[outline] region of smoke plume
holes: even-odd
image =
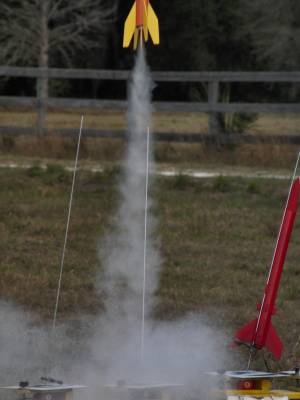
[[[151,312],[155,303],[155,292],[158,286],[159,276],[159,269],[161,262],[156,240],[154,240],[156,223],[152,210],[154,205],[151,196],[151,183],[149,187],[149,218],[147,248],[146,287],[146,323],[143,360],[140,353],[141,335],[143,272],[144,227],[147,128],[151,129],[151,92],[153,86],[143,51],[139,51],[132,77],[130,88],[128,115],[128,148],[122,178],[119,185],[120,197],[120,207],[114,219],[116,231],[104,240],[102,238],[99,253],[104,270],[98,280],[101,293],[105,295],[106,303],[105,315],[99,318],[92,343],[91,353],[101,372],[101,379],[105,382],[115,382],[120,379],[129,382],[142,382],[146,383],[171,381],[176,384],[194,380],[199,383],[199,373],[219,367],[222,359],[219,343],[224,343],[219,335],[209,328],[199,316],[191,316],[179,321],[166,323],[155,321],[151,318]],[[150,140],[150,163],[153,159],[152,144]],[[92,381],[97,378],[90,375]]]
[[[128,146],[124,168],[119,187],[120,197],[120,207],[115,217],[116,225],[116,231],[102,242],[99,252],[104,267],[104,271],[99,280],[99,286],[106,299],[106,317],[114,320],[106,324],[113,332],[117,329],[114,324],[120,325],[125,337],[128,337],[128,330],[134,328],[136,342],[138,348],[140,341],[142,310],[142,294],[144,271],[143,265],[144,259],[145,201],[146,191],[145,181],[146,177],[147,147],[147,131],[151,129],[151,95],[152,83],[145,59],[143,51],[139,51],[130,87],[130,93],[128,113]],[[148,236],[146,252],[147,256],[146,287],[146,305],[145,310],[147,316],[151,310],[158,281],[158,275],[159,255],[153,239],[153,231],[156,221],[150,211],[148,221],[147,232]],[[150,141],[149,148],[149,161],[152,161],[152,147]],[[148,205],[151,210],[151,195],[148,199]],[[151,179],[148,192],[151,193]]]
[[[179,384],[196,383],[203,388],[207,378],[200,379],[200,374],[223,366],[224,354],[221,350],[224,345],[224,339],[211,328],[202,317],[194,315],[177,321],[169,322],[156,321],[151,317],[159,281],[159,270],[161,263],[156,236],[156,222],[152,211],[155,205],[151,198],[151,187],[153,179],[150,174],[148,207],[149,211],[148,218],[146,262],[145,329],[143,358],[141,353],[143,284],[144,272],[145,184],[147,152],[147,131],[151,129],[151,94],[153,86],[143,50],[138,52],[130,86],[128,116],[128,145],[123,172],[119,184],[119,208],[113,218],[114,228],[111,234],[102,239],[98,249],[102,267],[97,280],[98,287],[105,300],[105,312],[97,318],[82,316],[80,324],[84,329],[80,339],[72,336],[73,329],[71,324],[58,325],[54,340],[47,326],[37,327],[25,313],[6,304],[0,304],[0,351],[1,384],[12,384],[25,379],[36,383],[41,375],[46,374],[78,383],[86,383],[91,387],[124,379],[128,383],[141,382],[146,384],[167,382]],[[150,139],[149,154],[150,165],[153,160],[152,144]],[[96,390],[95,398],[100,398]],[[93,399],[93,394],[89,391],[89,396]]]
[[[50,325],[42,325],[33,315],[28,313],[20,307],[1,301],[0,304],[0,345],[1,349],[0,366],[1,376],[0,385],[14,385],[21,381],[29,381],[31,384],[40,383],[40,377],[45,376],[49,376],[56,377],[60,379],[71,378],[70,371],[70,366],[75,365],[82,354],[79,355],[81,349],[76,345],[77,339],[68,333],[70,326],[67,324],[61,324],[53,335]]]

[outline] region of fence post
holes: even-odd
[[[211,81],[213,82],[208,82],[208,104],[212,107],[218,103],[219,93],[219,82],[217,81]],[[210,111],[209,114],[209,124],[208,128],[209,134],[219,134],[220,132],[220,125],[218,119],[218,114],[214,111]]]
[[[36,126],[37,134],[42,136],[44,133],[45,122],[47,109],[47,92],[45,92],[45,84],[47,87],[47,77],[42,76],[38,75],[37,79],[36,88],[36,92],[37,100],[36,104],[37,110],[37,121]]]

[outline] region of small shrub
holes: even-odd
[[[221,192],[227,192],[231,190],[231,185],[228,179],[225,177],[221,175],[215,179],[213,186],[214,190]]]
[[[180,173],[174,177],[173,184],[173,188],[177,190],[184,190],[191,186],[191,180],[189,176],[185,175]]]
[[[115,166],[113,167],[109,167],[105,168],[102,172],[98,172],[94,173],[93,178],[93,182],[103,185],[110,185],[116,181],[117,177],[121,175],[121,170],[119,166]]]
[[[259,183],[256,181],[253,181],[249,182],[249,183],[247,187],[247,192],[252,194],[256,194],[260,193],[261,190],[260,187]]]
[[[44,181],[45,183],[49,184],[53,184],[56,182],[67,182],[69,179],[69,175],[65,168],[62,166],[58,164],[48,164],[45,171],[43,175]]]
[[[253,113],[233,112],[235,113],[227,113],[219,114],[220,125],[224,133],[230,133],[228,134],[239,133],[244,133],[256,120],[258,115]],[[232,91],[232,84],[225,84],[221,93],[221,102],[228,103],[233,100]]]
[[[31,166],[26,172],[28,176],[34,178],[34,177],[38,177],[42,175],[44,171],[43,170],[40,165],[36,164],[36,165]]]
[[[61,165],[59,164],[47,164],[46,171],[47,173],[52,174],[61,174],[65,172],[65,168]]]
[[[243,133],[254,123],[257,118],[256,114],[241,113],[235,112],[237,113],[229,113],[222,115],[222,126],[224,130],[225,133]]]

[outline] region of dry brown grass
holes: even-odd
[[[235,166],[249,166],[283,168],[289,168],[293,163],[299,146],[273,144],[226,146],[216,146],[200,144],[157,142],[155,146],[155,158],[158,163],[185,164],[191,166],[199,166],[220,167],[224,165]],[[62,159],[70,159],[74,157],[76,142],[76,138],[65,138],[54,134],[44,138],[32,136],[13,137],[5,135],[0,139],[0,151],[2,156]],[[164,131],[186,133],[207,132],[207,114],[187,113],[176,114],[170,113],[154,113],[153,118],[155,131],[160,132]],[[101,139],[90,138],[82,140],[81,159],[92,160],[101,163],[121,161],[126,144],[124,141],[116,139]],[[254,134],[279,134],[299,132],[300,122],[300,116],[293,114],[280,116],[276,113],[275,114],[261,115],[249,129],[248,132]],[[86,109],[85,118],[85,127],[90,128],[95,128],[111,130],[124,128],[126,124],[126,117],[124,113],[106,110],[97,112]],[[50,110],[47,119],[47,127],[55,130],[59,127],[65,128],[72,127],[79,127],[80,113],[72,110],[65,110],[61,112]],[[29,110],[25,111],[5,109],[1,108],[0,113],[0,125],[29,126],[35,124],[35,113]]]
[[[158,166],[162,164],[184,166],[198,168],[217,168],[221,169],[225,166],[234,167],[281,168],[289,168],[294,162],[299,149],[297,145],[277,144],[252,144],[220,147],[198,143],[179,143],[155,142],[154,147],[155,159]],[[26,157],[28,163],[44,159],[73,160],[76,150],[77,138],[62,137],[57,135],[49,135],[43,138],[35,136],[23,136],[13,137],[3,136],[0,140],[0,158],[18,162]],[[121,162],[126,148],[126,141],[119,139],[95,138],[86,138],[82,140],[80,155],[82,161],[101,164]]]
[[[226,146],[220,148],[213,146],[203,144],[167,143],[160,143],[155,145],[156,160],[159,162],[175,163],[176,164],[181,163],[193,167],[203,167],[217,168],[221,170],[223,166],[273,168],[289,168],[295,161],[298,151],[298,146],[294,145],[267,144],[245,145],[240,145],[232,147]]]
[[[121,111],[105,110],[99,110],[97,111],[88,109],[82,110],[74,110],[68,109],[60,110],[50,109],[47,116],[46,123],[46,127],[55,129],[58,128],[79,127],[81,114],[85,115],[85,126],[88,128],[115,130],[125,129],[126,125],[126,113]],[[153,127],[156,132],[193,133],[208,133],[208,116],[204,113],[189,113],[153,112]],[[248,128],[246,133],[253,134],[260,134],[264,135],[269,134],[298,134],[300,130],[300,114],[292,113],[275,114],[269,113],[267,114],[259,114],[257,119]],[[0,108],[0,125],[19,126],[34,126],[36,122],[36,114],[34,110],[27,110],[4,108]]]
[[[94,110],[70,110],[66,109],[61,111],[55,110],[49,110],[46,121],[46,127],[51,129],[62,128],[74,128],[79,127],[81,114],[85,116],[85,127],[92,129],[123,130],[126,126],[126,113],[121,111],[103,110],[96,111]],[[206,114],[196,113],[182,113],[178,114],[172,113],[153,113],[153,126],[156,132],[177,132],[181,133],[198,132],[207,132],[208,118]],[[15,126],[34,126],[36,122],[36,113],[32,110],[20,110],[5,108],[0,109],[0,125]]]
[[[254,122],[249,131],[249,133],[258,134],[263,134],[265,135],[270,134],[274,135],[275,134],[299,134],[300,130],[300,115],[296,113],[284,113],[282,114],[263,114],[259,115],[258,119]]]
[[[31,137],[25,136],[21,136],[15,139],[11,148],[7,150],[4,145],[3,152],[7,154],[20,155],[30,157],[60,159],[73,159],[76,152],[77,138],[68,138],[55,135],[49,135],[44,138],[42,138],[35,136]],[[97,160],[101,162],[109,161],[113,162],[121,160],[125,144],[123,140],[117,139],[97,139],[87,138],[82,140],[80,152],[81,159],[88,159]]]

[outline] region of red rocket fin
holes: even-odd
[[[251,345],[253,341],[254,336],[257,323],[257,318],[256,318],[245,325],[236,332],[235,337],[235,342],[239,344],[247,344]]]
[[[273,354],[276,359],[280,359],[283,347],[283,345],[275,329],[271,322],[269,329],[266,341],[266,346],[271,353]]]
[[[265,345],[269,351],[273,354],[276,359],[280,359],[283,347],[283,345],[275,329],[271,322],[270,325],[267,336]],[[251,345],[253,342],[255,331],[257,324],[257,319],[255,319],[250,322],[237,331],[235,335],[235,342],[238,344],[247,344]]]

